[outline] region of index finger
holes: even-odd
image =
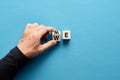
[[[39,34],[41,37],[47,33],[48,32],[52,32],[56,31],[56,29],[52,27],[44,27],[43,29],[39,30]]]
[[[56,29],[52,27],[48,26],[46,27],[44,28],[46,28],[48,32],[52,32],[56,31]]]

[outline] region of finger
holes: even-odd
[[[43,36],[46,40],[47,39],[50,31],[52,32],[57,30],[56,29],[52,27],[46,27],[47,29],[47,33]],[[49,29],[52,28],[51,30]]]
[[[56,30],[55,28],[51,27],[44,27],[40,29],[39,29],[38,33],[39,31],[39,36],[41,37],[47,33],[48,32],[52,32]]]
[[[47,26],[49,27],[44,27],[46,28],[48,32],[52,32],[56,31],[56,29],[52,27]]]
[[[26,27],[27,28],[32,26],[34,24],[27,24]]]
[[[45,27],[46,26],[42,24],[38,26],[40,27],[41,28]]]
[[[40,26],[39,25],[38,23],[34,23],[33,26],[34,27]]]
[[[44,45],[40,45],[39,50],[39,51],[43,51],[51,47],[57,43],[57,41],[53,40],[49,41],[48,42],[43,44]]]
[[[46,26],[42,25],[40,25],[35,29],[38,31],[44,28]]]

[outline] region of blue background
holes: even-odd
[[[120,0],[0,0],[0,58],[2,58],[15,46],[16,46],[21,36],[26,24],[28,23],[32,23],[36,22],[40,24],[44,24],[46,25],[53,26],[59,30],[71,30],[72,34],[72,38],[69,42],[65,42],[61,41],[59,44],[48,50],[41,55],[35,58],[19,72],[15,78],[15,80],[120,80]]]

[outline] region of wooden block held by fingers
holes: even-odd
[[[52,39],[57,41],[61,41],[61,32],[59,31],[55,31],[53,32],[52,33]]]

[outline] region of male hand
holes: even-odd
[[[36,56],[41,53],[45,50],[49,48],[57,43],[55,40],[51,40],[46,43],[42,44],[41,45],[41,41],[40,41],[43,36],[48,35],[47,33],[50,32],[52,32],[56,30],[57,29],[55,29],[51,27],[46,27],[43,25],[39,25],[36,23],[32,24],[27,24],[25,31],[23,33],[22,37],[17,46],[19,49],[26,57],[31,58],[35,56]]]

